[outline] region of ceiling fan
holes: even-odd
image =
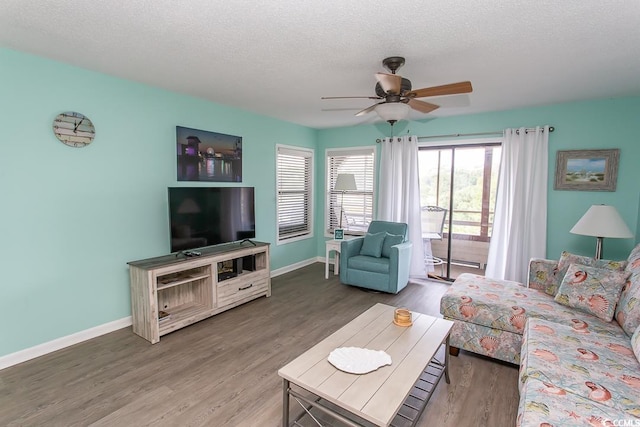
[[[337,99],[360,98],[379,100],[383,100],[355,114],[361,116],[370,112],[374,111],[393,126],[394,123],[407,117],[411,108],[424,114],[438,109],[438,105],[419,100],[418,98],[468,93],[472,92],[471,82],[467,81],[413,90],[411,81],[395,73],[406,62],[404,57],[394,56],[383,59],[382,64],[392,73],[376,73],[377,82],[375,88],[375,96],[346,96],[322,97],[322,99]]]

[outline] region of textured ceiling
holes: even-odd
[[[475,89],[472,94],[423,99],[444,106],[429,115],[413,114],[412,119],[493,111],[586,99],[640,95],[640,0],[603,1],[599,0],[389,0],[373,2],[369,0],[265,0],[120,0],[98,1],[66,0],[0,0],[0,46],[44,56],[100,72],[200,97],[219,103],[316,128],[352,125],[376,120],[375,112],[363,117],[354,117],[354,113],[374,103],[370,99],[320,100],[321,96],[374,95],[375,72],[384,71],[380,61],[387,56],[405,56],[407,63],[397,72],[412,81],[414,89],[470,79]]]

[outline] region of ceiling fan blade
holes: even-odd
[[[377,104],[378,105],[382,103],[377,103],[363,110],[362,110],[355,114],[355,116],[361,116],[366,114],[372,111],[376,108]]]
[[[439,106],[437,105],[418,100],[414,99],[410,99],[407,104],[413,109],[423,113],[428,113],[435,110],[439,108]]]
[[[333,96],[331,97],[321,97],[321,99],[355,99],[359,98],[366,99],[381,99],[380,97],[374,96]]]
[[[468,93],[472,92],[472,86],[470,81],[464,81],[466,82],[461,82],[438,86],[413,90],[404,95],[411,98],[417,98],[435,96],[449,95],[456,94]]]
[[[400,94],[402,80],[401,76],[393,74],[380,73],[376,73],[376,78],[383,90],[387,93]]]

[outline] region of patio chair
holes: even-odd
[[[448,210],[437,206],[423,206],[421,214],[422,226],[422,234],[423,240],[428,240],[429,242],[433,240],[442,240],[444,224],[446,216]],[[425,267],[429,268],[430,267],[435,270],[435,266],[440,265],[441,276],[444,276],[444,260],[438,257],[431,255],[425,255]]]

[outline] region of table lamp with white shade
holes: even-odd
[[[603,246],[603,238],[632,238],[633,234],[622,219],[615,207],[607,205],[592,205],[569,232],[580,235],[593,236],[597,238],[595,259],[601,259]]]
[[[342,229],[343,204],[345,191],[353,191],[357,190],[357,188],[354,174],[344,173],[342,174],[338,174],[336,180],[334,188],[335,191],[340,191],[342,194],[341,198],[340,211],[339,228]]]

